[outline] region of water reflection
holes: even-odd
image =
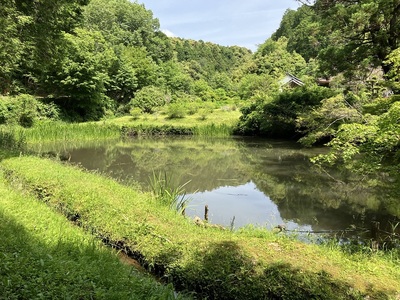
[[[210,208],[210,222],[229,226],[235,217],[235,229],[248,224],[270,227],[284,223],[290,229],[323,231],[328,230],[342,230],[354,225],[358,227],[368,227],[373,220],[381,222],[381,229],[391,231],[390,223],[400,222],[400,205],[395,186],[397,178],[390,178],[386,175],[379,174],[374,178],[361,178],[347,171],[331,169],[326,172],[316,169],[309,161],[309,157],[326,150],[317,148],[303,149],[296,144],[283,141],[271,141],[255,139],[206,139],[190,137],[121,140],[109,142],[81,145],[42,145],[35,151],[67,151],[70,155],[70,161],[91,170],[97,170],[124,181],[136,180],[145,190],[153,173],[164,172],[171,175],[177,185],[190,181],[186,188],[193,200],[187,213],[192,216],[196,215],[203,217],[205,204]]]
[[[215,223],[230,227],[238,228],[250,224],[266,227],[271,229],[275,226],[285,224],[288,230],[301,230],[308,231],[312,230],[311,225],[300,225],[290,220],[284,220],[282,217],[278,207],[269,197],[257,189],[256,185],[251,181],[243,185],[235,186],[223,186],[211,191],[207,191],[188,195],[188,197],[192,199],[191,204],[185,212],[190,216],[203,216],[205,204],[209,209],[209,222]]]

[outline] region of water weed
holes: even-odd
[[[172,177],[165,172],[164,173],[160,172],[157,175],[154,171],[149,180],[149,185],[152,192],[154,196],[159,202],[168,207],[182,214],[183,214],[188,205],[190,200],[186,195],[185,186],[191,181],[188,181],[182,185],[178,185],[174,184]]]
[[[56,140],[61,141],[87,140],[94,139],[103,139],[120,137],[121,131],[119,127],[111,124],[97,123],[73,123],[51,122],[43,122],[31,128],[26,129],[24,133],[26,140],[31,143]]]

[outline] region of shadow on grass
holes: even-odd
[[[188,264],[186,268],[173,270],[171,275],[175,285],[179,288],[195,291],[200,299],[212,299],[286,299],[367,299],[346,283],[335,280],[326,272],[312,273],[297,269],[287,263],[277,263],[266,266],[258,265],[243,253],[236,243],[228,241],[211,244],[206,250],[201,251],[195,256],[203,259]],[[374,293],[370,292],[368,299],[389,299],[382,293]]]
[[[156,287],[156,283],[147,278],[138,275],[134,270],[129,274],[129,268],[121,265],[116,256],[105,249],[101,248],[98,243],[89,237],[84,238],[61,235],[55,238],[49,247],[48,241],[49,237],[32,234],[13,216],[7,215],[0,205],[0,230],[2,238],[0,245],[0,299],[112,299],[172,299],[174,294],[171,289]],[[38,218],[47,216],[43,214],[37,216]]]

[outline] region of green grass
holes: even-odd
[[[174,292],[171,286],[164,286],[158,283],[152,278],[141,273],[136,269],[122,263],[119,259],[116,252],[106,247],[97,239],[67,221],[65,217],[55,212],[47,205],[36,200],[31,197],[9,189],[1,176],[0,181],[0,229],[1,234],[0,253],[0,299],[152,299],[175,299]]]
[[[104,122],[72,123],[49,122],[45,122],[24,130],[24,135],[27,141],[31,142],[39,142],[56,140],[63,141],[87,140],[113,138],[120,137],[120,127],[110,124],[105,124]]]
[[[182,118],[169,118],[165,115],[159,113],[142,115],[138,117],[127,116],[104,121],[107,124],[111,124],[123,127],[125,128],[127,134],[136,135],[148,135],[171,134],[192,134],[206,136],[227,136],[232,135],[233,130],[237,123],[241,114],[239,111],[228,111],[221,109],[215,109],[212,113],[208,114],[205,119],[201,118],[197,114],[191,115],[187,115]]]
[[[24,189],[83,228],[109,243],[128,249],[137,256],[146,268],[162,276],[164,280],[173,283],[176,288],[195,292],[199,298],[224,299],[364,299],[368,296],[372,299],[395,299],[399,297],[400,285],[399,256],[393,253],[392,257],[382,253],[362,253],[350,254],[342,251],[339,247],[310,245],[262,229],[248,228],[235,232],[213,228],[197,226],[190,220],[156,201],[151,194],[139,192],[132,188],[123,186],[112,180],[52,161],[31,157],[20,157],[5,160],[0,164],[5,176],[11,187]]]

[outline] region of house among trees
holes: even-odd
[[[285,85],[286,86],[290,88],[293,88],[301,86],[305,85],[304,84],[304,82],[300,80],[300,79],[293,75],[289,73],[286,73],[286,75],[280,82],[281,87],[282,89]]]

